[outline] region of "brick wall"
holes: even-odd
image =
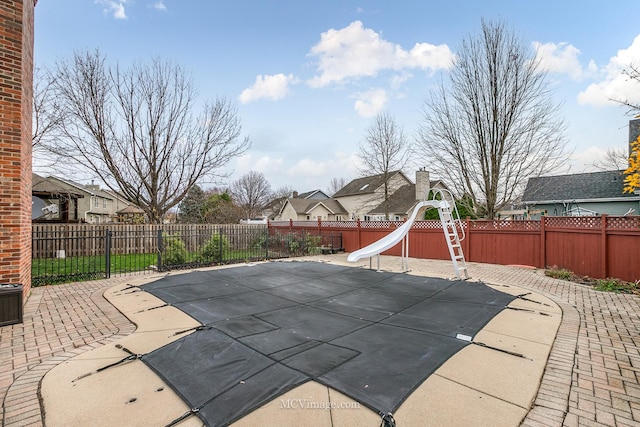
[[[24,285],[25,298],[30,291],[31,279],[30,267],[31,257],[31,150],[33,67],[33,48],[34,0],[23,0],[19,1],[3,0],[0,6],[0,207],[0,283],[20,283]]]

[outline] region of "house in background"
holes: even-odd
[[[128,201],[118,193],[111,190],[101,190],[113,198],[115,213],[112,218],[113,222],[132,224],[146,223],[146,216],[143,210]]]
[[[60,184],[56,181],[36,174],[32,174],[32,195],[33,201],[32,216],[33,222],[44,222],[69,223],[80,222],[78,199],[84,198],[84,195],[65,186]]]
[[[304,193],[300,193],[300,194],[296,191],[292,192],[292,197],[295,198],[315,200],[323,200],[330,199],[330,196],[325,193],[321,190],[317,189],[319,190],[314,190]]]
[[[385,179],[384,174],[378,174],[376,175],[358,178],[351,181],[333,195],[333,199],[337,200],[346,210],[350,214],[348,219],[353,220],[359,219],[366,221],[378,219],[369,214],[371,211],[376,209],[380,204],[384,202],[384,187]],[[390,196],[403,186],[413,184],[411,180],[401,171],[392,171],[388,173],[388,192]]]
[[[106,192],[101,190],[99,186],[94,184],[84,185],[68,180],[51,176],[48,179],[72,191],[82,194],[83,198],[79,200],[78,207],[79,219],[84,222],[88,223],[97,224],[111,222],[115,215],[115,202],[113,196]]]
[[[416,184],[410,183],[406,184],[396,190],[389,198],[387,202],[389,215],[389,220],[404,220],[408,219],[417,203],[421,201],[429,198],[430,191],[439,189],[446,190],[445,197],[450,194],[447,186],[440,180],[435,180],[431,181],[429,178],[429,172],[424,169],[416,170]],[[370,210],[365,217],[371,220],[384,220],[386,217],[384,200],[378,206]],[[448,200],[452,205],[454,200]]]
[[[335,194],[333,198],[340,202],[347,210],[351,220],[359,219],[365,221],[385,219],[384,182],[384,175],[380,174],[353,180]],[[401,170],[390,173],[389,184],[389,198],[387,202],[390,220],[403,220],[408,218],[418,202],[427,198],[431,189],[449,189],[441,180],[430,181],[429,172],[424,169],[419,169],[416,173],[416,181],[415,185]]]
[[[327,195],[319,190],[313,192],[305,193],[298,195],[295,191],[294,196],[285,200],[277,216],[278,220],[293,220],[298,221],[315,220],[319,219],[329,221],[339,221],[348,219],[348,214],[344,207],[336,200],[328,197]]]
[[[297,191],[293,191],[291,197],[281,197],[276,199],[271,202],[263,209],[266,217],[272,220],[277,219],[293,219],[304,218],[316,214],[320,214],[317,212],[309,212],[307,206],[303,206],[303,203],[295,202],[295,206],[290,203],[287,207],[287,201],[290,200],[295,199],[311,201],[320,200],[327,200],[331,198],[321,190],[313,190],[305,193],[298,193]],[[286,206],[287,211],[285,212],[286,218],[282,218],[282,213]],[[324,214],[329,215],[328,211]],[[300,209],[299,213],[296,209]]]
[[[384,182],[384,174],[370,176],[354,179],[337,192],[330,198],[303,199],[294,197],[287,199],[276,219],[281,220],[314,220],[319,219],[332,221],[351,220],[373,221],[385,219]],[[389,174],[389,197],[387,202],[390,220],[403,220],[409,217],[417,203],[427,197],[431,189],[448,189],[441,180],[429,181],[429,171],[423,169],[416,172],[416,181],[415,185],[402,171],[394,171]]]
[[[144,212],[139,208],[129,203],[121,196],[111,191],[101,190],[99,186],[94,184],[84,185],[68,180],[52,176],[45,178],[33,173],[32,195],[41,199],[48,205],[56,205],[57,215],[50,214],[33,220],[39,222],[83,222],[97,224],[117,222],[134,223],[144,222]]]
[[[531,178],[529,179],[522,199],[532,218],[536,219],[541,215],[564,216],[585,216],[606,214],[618,216],[625,215],[638,215],[640,211],[640,195],[624,193],[624,175],[622,170]]]

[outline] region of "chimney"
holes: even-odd
[[[298,193],[297,191],[293,191],[292,196],[292,198],[296,198],[298,197]]]
[[[424,167],[416,171],[415,197],[417,201],[426,200],[430,190],[430,186],[429,173]]]

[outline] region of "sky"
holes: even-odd
[[[250,171],[262,172],[274,190],[285,186],[301,192],[319,189],[326,192],[332,178],[356,179],[359,175],[358,147],[378,112],[391,114],[411,142],[422,122],[421,109],[429,94],[448,73],[455,54],[464,40],[479,35],[482,19],[502,22],[538,54],[547,70],[554,102],[561,103],[560,113],[567,124],[567,150],[573,152],[569,167],[572,173],[593,171],[593,163],[602,157],[606,149],[627,147],[629,114],[625,108],[609,100],[625,98],[640,102],[640,86],[625,79],[622,70],[632,64],[640,65],[640,0],[529,1],[505,0],[462,1],[310,0],[39,0],[35,10],[35,66],[49,67],[78,51],[99,49],[110,63],[125,66],[159,57],[176,63],[190,71],[202,102],[224,97],[235,105],[242,124],[242,135],[251,138],[251,149],[225,167],[229,177],[216,185],[222,188]],[[430,167],[417,161],[405,171],[413,180],[415,167]]]

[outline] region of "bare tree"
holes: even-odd
[[[273,197],[277,198],[282,197],[289,198],[287,197],[292,197],[293,194],[295,190],[293,187],[289,185],[285,185],[280,187],[273,192]]]
[[[249,219],[257,217],[261,212],[265,206],[272,198],[272,193],[270,185],[265,177],[261,172],[251,171],[232,183],[230,189],[232,197],[236,204],[242,208],[244,212],[245,218]]]
[[[364,175],[383,175],[384,185],[384,195],[385,219],[389,220],[389,211],[388,200],[390,195],[389,186],[389,180],[391,177],[391,172],[402,169],[406,165],[409,155],[409,150],[408,141],[401,126],[397,124],[394,118],[387,113],[380,113],[375,118],[373,122],[367,130],[364,141],[359,146],[359,156],[364,164],[364,168],[360,172]]]
[[[626,169],[629,165],[629,157],[626,149],[621,147],[617,147],[613,148],[607,148],[603,157],[599,159],[593,163],[593,167],[598,170],[605,171],[622,170]]]
[[[294,192],[294,188],[290,186],[282,186],[277,189],[272,193],[271,197],[271,201],[266,205],[266,209],[268,218],[273,219],[280,213],[280,211],[286,202],[288,198],[292,197]]]
[[[35,148],[41,147],[54,137],[55,130],[60,126],[63,119],[62,111],[57,102],[54,90],[54,82],[53,78],[48,71],[42,68],[34,67],[34,73],[32,127],[32,147]]]
[[[56,98],[53,77],[46,69],[34,66],[33,91],[32,134],[32,147],[34,160],[34,169],[57,170],[55,166],[59,164],[54,153],[50,149],[59,135],[60,127],[64,118],[63,113]]]
[[[637,115],[640,111],[640,103],[636,101],[630,100],[629,97],[618,99],[610,99],[628,108],[627,114],[632,115]],[[640,67],[635,64],[630,64],[628,68],[624,69],[622,72],[628,79],[636,83],[640,83]]]
[[[137,63],[128,69],[107,66],[105,57],[97,51],[75,54],[72,59],[58,62],[55,71],[55,95],[65,116],[61,129],[63,136],[56,144],[55,151],[102,180],[111,189],[120,193],[129,201],[143,209],[152,222],[159,223],[167,211],[179,203],[193,186],[201,180],[214,181],[224,176],[219,170],[231,160],[244,152],[249,146],[248,138],[240,139],[241,126],[235,108],[223,98],[204,105],[196,115],[196,91],[189,75],[179,66],[156,58],[147,64]]]
[[[493,218],[498,210],[520,193],[528,178],[550,172],[567,161],[569,154],[565,152],[565,123],[559,116],[559,105],[553,103],[546,73],[535,55],[529,55],[528,44],[519,39],[502,24],[483,21],[481,35],[464,40],[448,77],[448,84],[443,80],[425,103],[423,110],[423,123],[418,133],[417,144],[434,173],[447,181],[459,195],[469,195],[468,200],[478,215]]]
[[[339,191],[341,189],[347,184],[347,180],[343,177],[337,178],[335,177],[330,180],[327,190],[330,195],[332,195]]]

